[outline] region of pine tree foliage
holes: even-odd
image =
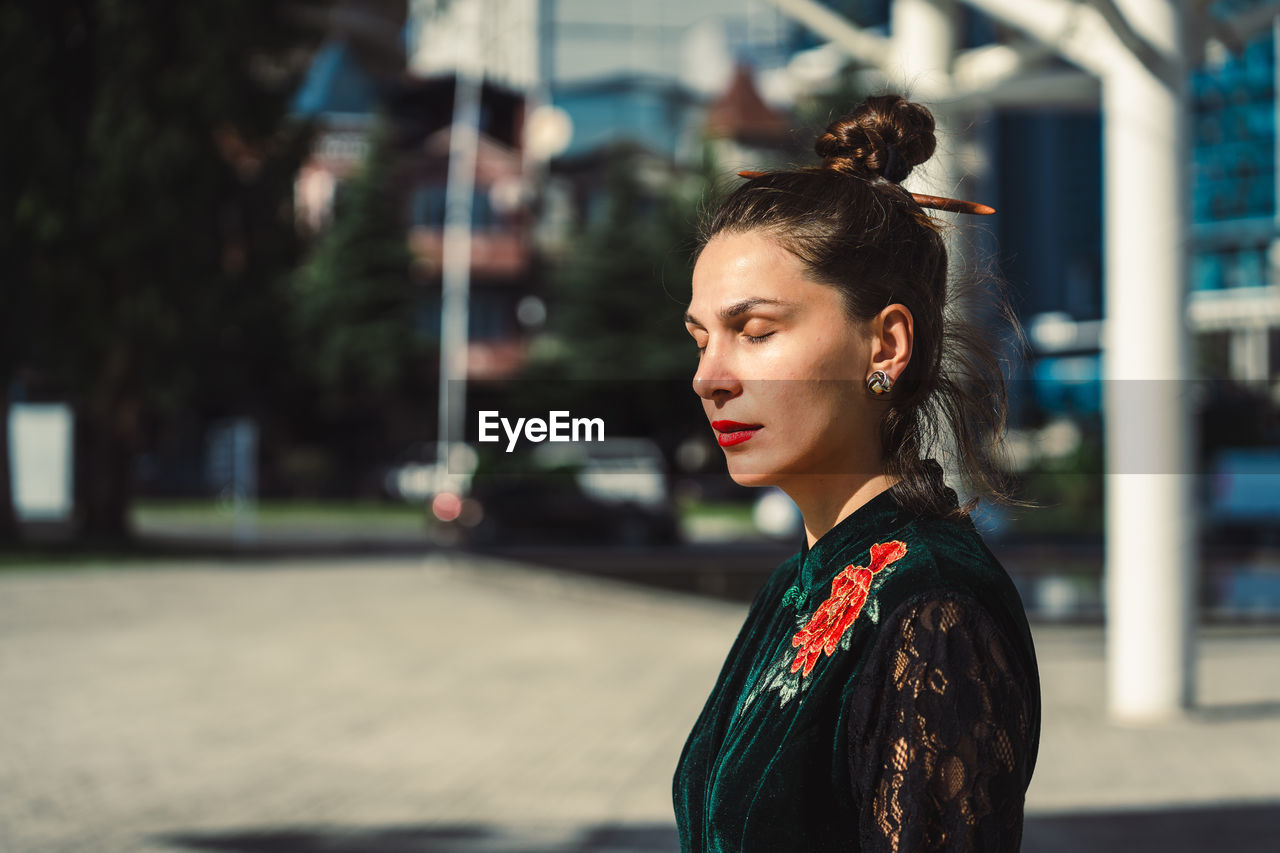
[[[603,381],[624,378],[687,380],[695,368],[696,351],[682,321],[689,300],[692,253],[695,247],[696,203],[702,184],[699,178],[692,179],[698,188],[679,193],[674,189],[655,195],[642,189],[629,162],[621,159],[615,162],[604,199],[604,215],[584,228],[552,275],[546,337],[536,345],[529,376],[557,376],[565,379]]]
[[[705,421],[690,384],[697,362],[696,347],[684,327],[683,317],[688,305],[699,208],[710,182],[700,173],[673,182],[656,192],[641,185],[634,160],[621,155],[614,160],[598,221],[587,224],[551,274],[546,333],[534,345],[524,387],[533,398],[525,404],[605,416],[607,434],[655,437],[668,452]]]
[[[381,126],[372,135],[363,169],[342,188],[332,223],[297,276],[292,291],[291,317],[300,365],[306,366],[311,378],[335,405],[343,399],[370,393],[385,393],[404,383],[414,371],[424,373],[423,360],[432,355],[414,326],[422,289],[411,276],[412,258],[406,239],[406,222],[394,172],[394,151],[389,130]]]

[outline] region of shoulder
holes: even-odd
[[[923,625],[948,625],[958,621],[976,632],[994,632],[1033,678],[1036,669],[1034,645],[1021,596],[1011,577],[968,519],[956,521],[919,516],[893,532],[893,539],[906,549],[899,566],[876,591],[877,609],[886,626],[895,620],[899,627],[914,620]],[[985,642],[985,638],[974,635],[974,642]],[[890,628],[888,635],[898,633]]]
[[[891,651],[906,651],[911,657],[937,660],[945,657],[966,656],[1007,673],[1025,669],[1025,658],[1020,652],[1015,638],[1010,637],[988,603],[965,592],[943,589],[926,589],[911,595],[889,612],[877,641],[880,653],[872,655],[874,660],[883,662],[893,658]],[[1018,672],[1024,676],[1032,673]]]
[[[1025,609],[1013,580],[970,521],[925,517],[917,517],[893,533],[892,540],[900,542],[905,551],[899,569],[886,579],[880,593],[882,613],[891,612],[908,599],[922,594],[949,595],[974,601],[1000,622],[1025,623]]]

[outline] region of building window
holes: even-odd
[[[410,218],[412,226],[436,229],[443,229],[446,215],[446,186],[438,184],[415,187],[410,198]],[[493,206],[488,188],[477,187],[472,200],[472,227],[478,230],[486,230],[499,227],[502,223]]]
[[[428,185],[416,187],[411,196],[411,224],[416,227],[443,228],[445,216],[445,204],[446,194],[444,185]]]

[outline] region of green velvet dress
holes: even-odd
[[[888,490],[873,498],[778,568],[759,592],[679,759],[674,781],[674,804],[684,853],[824,853],[828,851],[1017,851],[1021,840],[1024,797],[1035,763],[1040,731],[1040,690],[1034,649],[1021,600],[1011,580],[968,519],[959,522],[906,514]]]

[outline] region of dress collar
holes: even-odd
[[[810,549],[805,536],[801,545],[799,583],[806,594],[812,591],[815,584],[826,584],[832,575],[850,564],[865,564],[869,558],[869,549],[871,545],[889,538],[893,532],[915,517],[898,503],[892,487],[879,493],[836,524],[816,541]],[[946,491],[950,505],[959,505],[955,491],[948,487]]]

